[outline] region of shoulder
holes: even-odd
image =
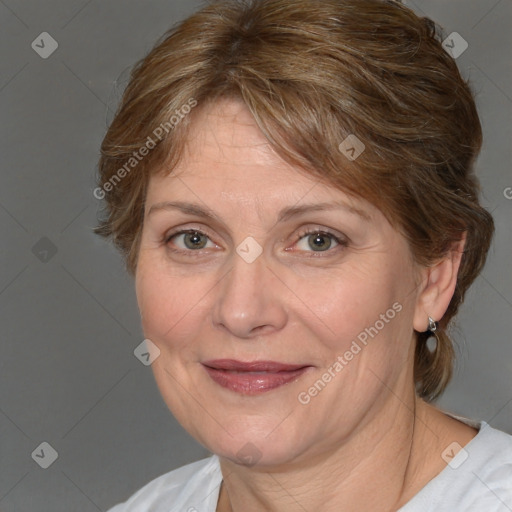
[[[481,420],[478,434],[451,459],[448,451],[442,455],[447,464],[446,468],[426,485],[411,501],[401,508],[400,512],[432,511],[439,512],[446,512],[455,510],[465,512],[485,510],[487,512],[510,512],[512,508],[512,435],[493,428],[485,422]]]
[[[169,472],[153,480],[139,490],[125,502],[112,508],[107,512],[146,512],[150,510],[154,512],[172,512],[176,511],[183,512],[197,510],[214,511],[216,506],[220,486],[222,479],[218,457],[214,455],[210,457],[184,466]]]
[[[475,485],[479,484],[482,494],[488,495],[491,499],[494,497],[503,499],[507,506],[506,510],[510,511],[512,508],[512,435],[493,428],[484,422],[480,432],[480,441],[476,436],[474,446],[469,445],[467,450],[468,460],[472,457],[472,461],[468,466],[466,473],[472,477]],[[487,510],[494,510],[492,507]]]

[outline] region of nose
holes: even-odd
[[[216,328],[223,329],[236,338],[248,339],[282,329],[286,323],[287,317],[286,307],[284,303],[285,295],[283,284],[276,276],[275,271],[268,266],[262,253],[255,261],[248,263],[235,252],[232,257],[233,261],[231,269],[219,284],[213,314],[213,322]]]

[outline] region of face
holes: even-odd
[[[224,100],[197,113],[183,159],[170,175],[155,175],[150,179],[136,277],[136,290],[145,335],[161,352],[152,365],[156,381],[167,405],[186,430],[211,451],[225,458],[264,466],[303,460],[339,445],[366,422],[383,414],[392,388],[399,397],[412,382],[414,304],[417,274],[406,241],[370,203],[350,196],[286,163],[273,151],[244,106],[233,100]]]

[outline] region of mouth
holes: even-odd
[[[288,364],[271,361],[257,361],[245,362],[229,359],[221,359],[217,360],[212,360],[201,363],[212,380],[221,386],[235,392],[246,395],[254,395],[264,393],[282,386],[286,384],[297,380],[306,372],[313,367],[309,365],[297,364]]]

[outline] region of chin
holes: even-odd
[[[257,439],[252,439],[246,435],[228,439],[223,442],[214,442],[212,446],[208,447],[211,452],[236,464],[249,467],[265,467],[282,465],[288,463],[295,458],[297,450],[297,445],[290,439],[275,439],[271,441],[267,438]]]
[[[301,446],[304,441],[303,432],[296,431],[276,416],[265,416],[237,417],[237,421],[231,422],[227,420],[228,428],[224,429],[216,423],[212,426],[211,420],[195,421],[191,429],[184,425],[191,435],[211,452],[236,464],[248,466],[274,466],[288,463],[301,453]]]

